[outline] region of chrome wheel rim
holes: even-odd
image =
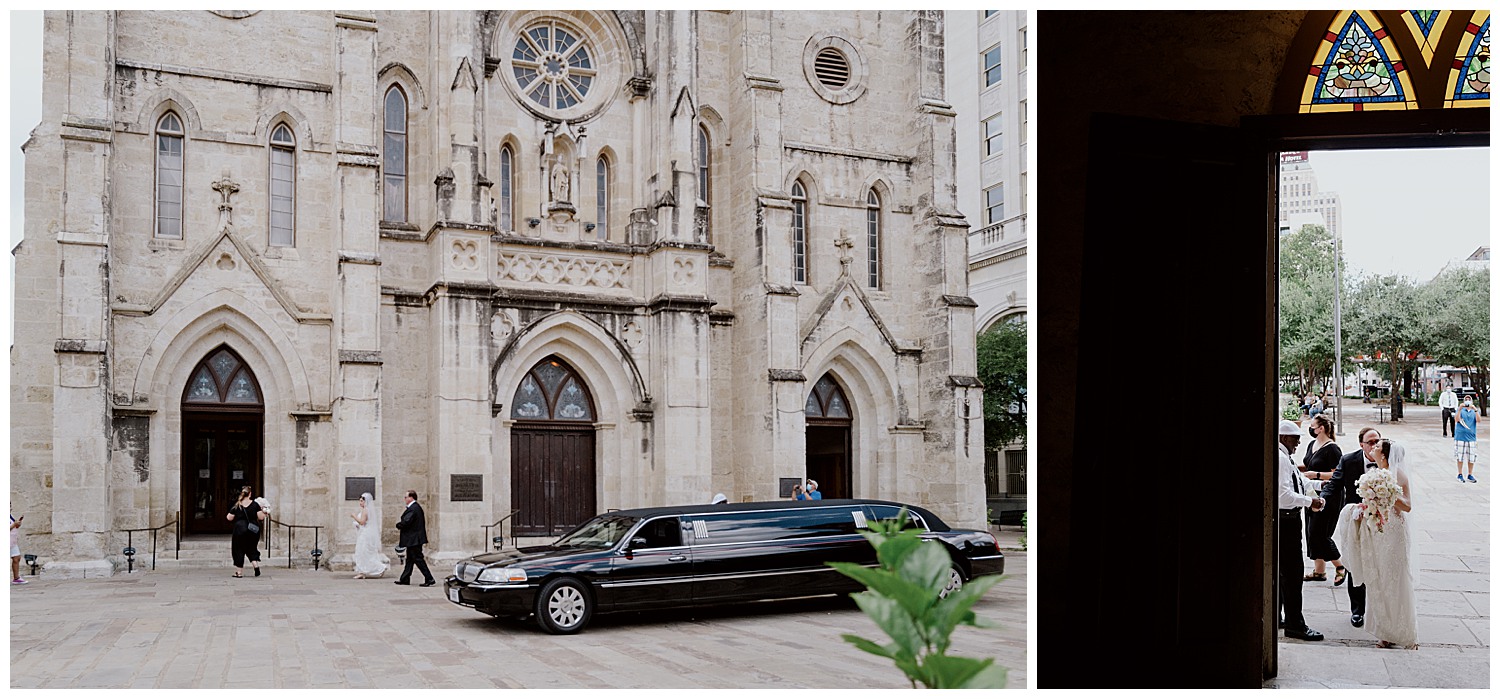
[[[580,591],[572,587],[565,586],[557,589],[550,596],[548,606],[549,615],[552,621],[561,627],[569,627],[577,624],[582,618],[585,606],[585,601]]]
[[[940,594],[940,598],[945,598],[962,587],[963,581],[961,573],[956,569],[950,568],[950,573],[948,581],[944,588]]]

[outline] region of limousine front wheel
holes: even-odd
[[[591,618],[593,611],[593,603],[586,585],[577,579],[564,577],[551,580],[542,587],[538,594],[535,613],[539,624],[546,632],[557,634],[569,634],[576,633],[584,628]]]
[[[963,574],[960,568],[956,565],[951,565],[949,573],[948,582],[940,593],[940,598],[944,598],[962,588],[964,581]]]

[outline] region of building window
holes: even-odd
[[[1021,27],[1019,40],[1020,42],[1020,66],[1023,70],[1028,66],[1027,36],[1027,27]]]
[[[1027,134],[1029,126],[1028,102],[1022,99],[1019,103],[1022,120],[1022,127],[1019,136],[1021,145],[1025,145],[1027,141]]]
[[[999,155],[1003,148],[1002,131],[1002,114],[998,114],[984,121],[985,156]]]
[[[514,189],[514,172],[513,153],[510,145],[506,145],[501,148],[500,159],[500,196],[498,210],[500,231],[508,232],[514,230]]]
[[[607,239],[609,184],[608,164],[604,156],[599,156],[596,165],[596,229],[597,239],[602,241]]]
[[[711,208],[712,204],[712,182],[710,141],[707,129],[700,124],[697,135],[697,157],[698,197],[702,205]],[[704,241],[711,241],[711,219],[704,222]]]
[[[1001,46],[997,45],[984,54],[984,63],[985,87],[996,85],[1001,81]]]
[[[597,71],[586,43],[552,20],[525,30],[517,39],[512,54],[513,74],[520,92],[533,102],[544,108],[562,110],[578,105],[588,94],[597,75]]]
[[[156,236],[161,238],[182,239],[184,165],[184,131],[181,121],[174,113],[168,112],[159,119],[156,132]]]
[[[1004,190],[1003,185],[996,185],[995,187],[985,190],[986,210],[986,225],[1001,223],[1004,218]]]
[[[269,244],[273,246],[294,246],[295,196],[295,141],[291,130],[284,124],[279,124],[273,131],[270,141],[270,221]]]
[[[984,10],[984,18],[988,18],[998,13],[998,10]]]
[[[868,286],[873,289],[881,289],[880,260],[880,242],[881,208],[879,196],[876,191],[872,190],[867,193],[867,272]]]
[[[798,284],[807,284],[807,247],[806,192],[801,182],[795,182],[792,189],[793,275],[793,281]]]
[[[407,100],[400,88],[393,86],[386,93],[384,110],[383,171],[383,219],[388,221],[407,222]]]

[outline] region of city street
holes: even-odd
[[[349,573],[268,567],[261,578],[230,579],[227,540],[223,570],[185,569],[117,575],[107,579],[49,580],[44,575],[11,590],[11,687],[22,688],[903,688],[908,683],[890,661],[859,651],[839,637],[850,632],[885,643],[887,639],[848,599],[823,598],[718,608],[600,616],[579,636],[551,636],[529,623],[497,620],[445,601],[441,588],[398,587],[390,574],[379,580],[352,580]],[[1026,553],[1007,551],[1007,576],[974,609],[999,628],[958,628],[950,654],[993,658],[1011,670],[1008,687],[1026,687]]]
[[[1416,597],[1419,651],[1377,649],[1369,624],[1357,629],[1351,626],[1347,590],[1333,586],[1333,566],[1329,564],[1327,582],[1307,582],[1304,586],[1305,616],[1310,627],[1326,634],[1323,642],[1306,642],[1279,638],[1279,677],[1265,684],[1276,688],[1361,687],[1401,687],[1486,688],[1490,686],[1490,553],[1489,533],[1491,477],[1489,422],[1482,418],[1478,435],[1479,461],[1474,471],[1478,484],[1458,483],[1451,453],[1452,437],[1443,437],[1439,408],[1408,405],[1402,424],[1381,424],[1374,406],[1346,398],[1344,432],[1336,441],[1344,452],[1357,448],[1357,433],[1362,426],[1375,426],[1383,436],[1405,443],[1413,477],[1413,511],[1416,527],[1415,549],[1422,558]],[[1295,459],[1299,461],[1308,441],[1305,436]]]

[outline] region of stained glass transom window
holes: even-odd
[[[1490,23],[1489,10],[1476,11],[1468,23],[1461,37],[1449,77],[1445,105],[1451,107],[1488,106],[1490,91],[1489,65],[1490,61]]]
[[[825,374],[815,385],[813,390],[809,395],[805,404],[804,412],[806,417],[848,420],[852,418],[847,399],[836,381],[829,375]]]
[[[511,58],[513,74],[520,92],[533,102],[545,108],[563,110],[581,103],[589,92],[598,75],[594,60],[586,43],[568,29],[550,20],[526,30],[518,37]]]
[[[210,354],[194,371],[185,391],[183,399],[184,403],[200,407],[216,406],[241,408],[262,406],[263,402],[256,378],[248,366],[229,348],[221,346]]]
[[[555,357],[550,357],[536,365],[522,380],[513,397],[511,415],[513,419],[592,422],[594,418],[591,398],[581,378],[572,369]]]
[[[1372,11],[1346,10],[1338,13],[1316,50],[1305,85],[1302,106],[1303,112],[1358,111],[1382,109],[1415,109],[1416,102],[1409,71],[1388,30]]]
[[[1438,41],[1442,37],[1447,23],[1453,12],[1449,10],[1406,10],[1401,12],[1402,20],[1418,45],[1425,65],[1431,65]]]

